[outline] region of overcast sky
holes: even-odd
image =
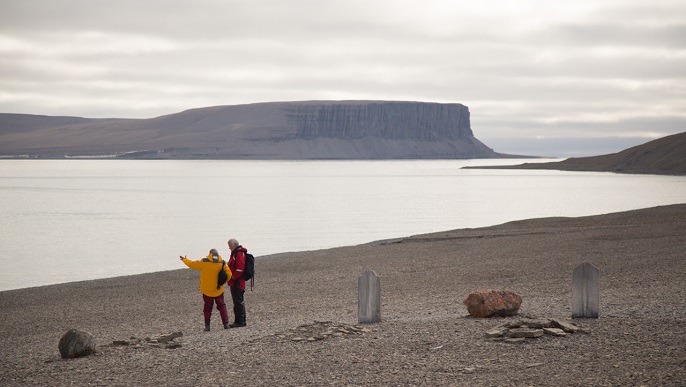
[[[467,104],[475,136],[499,152],[567,157],[615,152],[666,135],[686,131],[686,0],[553,0],[417,1],[387,0],[244,0],[153,0],[0,0],[0,112],[91,117],[148,118],[198,107],[278,101],[321,100],[400,100]]]

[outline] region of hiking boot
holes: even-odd
[[[206,332],[210,331],[210,321],[206,320],[205,322],[205,326],[204,331]]]
[[[225,329],[229,329],[230,327],[228,321],[227,323],[223,323],[224,330]]]
[[[245,327],[246,325],[247,324],[233,323],[229,325],[230,328],[234,328]]]

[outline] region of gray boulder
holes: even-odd
[[[63,359],[80,357],[89,355],[96,352],[96,344],[93,335],[87,332],[74,329],[70,329],[61,338],[58,346],[60,354]]]

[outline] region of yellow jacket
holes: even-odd
[[[217,282],[218,274],[222,266],[222,257],[218,254],[218,262],[212,262],[212,254],[209,254],[205,259],[197,260],[191,260],[185,257],[183,261],[189,268],[200,271],[200,290],[202,294],[211,297],[216,297],[220,295],[224,292],[224,287],[223,285],[217,290]],[[224,269],[229,279],[233,276],[228,266],[225,263]]]

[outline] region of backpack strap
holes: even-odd
[[[204,262],[217,263],[222,263],[223,266],[225,263],[225,261],[224,260],[220,261],[216,261],[210,260],[206,258],[204,258],[200,261]]]

